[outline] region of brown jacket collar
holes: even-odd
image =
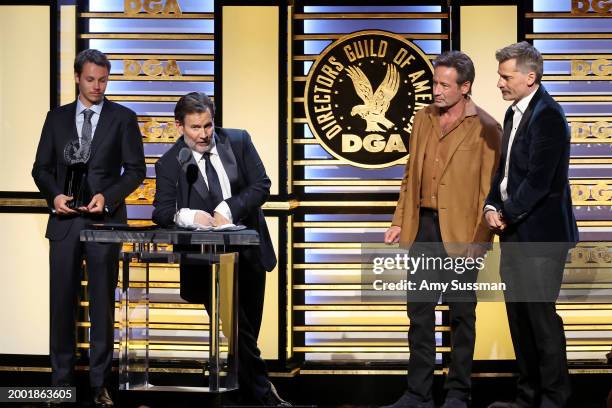
[[[460,125],[466,118],[478,115],[477,106],[470,97],[468,97],[462,114],[446,131],[445,135],[449,133]],[[440,115],[440,109],[433,104],[429,104],[425,109],[425,112],[429,118],[433,126],[439,131],[440,121],[439,119]]]
[[[464,110],[463,114],[459,121],[460,122],[466,117],[475,116],[478,114],[476,105],[470,97],[468,97]],[[424,108],[425,111],[431,118],[436,117],[436,118],[440,116],[440,112],[438,107],[436,107],[433,103]]]

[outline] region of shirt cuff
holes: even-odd
[[[225,201],[221,201],[214,211],[220,214],[226,218],[229,222],[230,224],[233,223],[233,219],[231,211],[228,205]]]
[[[489,210],[494,211],[498,211],[493,205],[487,204],[489,205],[485,205],[484,209],[484,213],[488,212]]]
[[[188,208],[182,208],[174,215],[174,221],[177,226],[185,228],[190,228],[195,226],[194,220],[197,210],[193,210]]]

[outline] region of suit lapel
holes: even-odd
[[[521,120],[517,129],[515,136],[515,141],[517,136],[519,136],[529,122],[533,113],[535,106],[540,98],[543,91],[543,87],[541,84],[539,88],[536,92],[531,100],[522,116]]]
[[[77,104],[75,100],[69,107],[67,111],[67,117],[65,123],[68,128],[67,135],[69,135],[70,140],[74,139],[78,140],[78,133],[76,125],[76,112]]]
[[[450,136],[450,132],[444,137],[452,137],[449,141],[448,150],[448,157],[444,164],[445,166],[441,171],[440,175],[443,175],[446,169],[450,163],[454,154],[457,149],[468,135],[472,133],[472,129],[478,124],[478,121],[473,121],[469,129],[463,131],[461,134],[457,135]],[[466,121],[471,119],[468,118],[464,118],[461,123]]]
[[[532,117],[536,105],[545,91],[544,87],[540,84],[539,88],[533,96],[522,116],[513,140],[513,146],[514,146]],[[502,147],[502,159],[504,159],[512,152],[508,152],[508,147],[513,121],[514,112],[511,107],[507,111],[504,123],[504,136]]]
[[[97,126],[93,135],[93,139],[91,145],[91,151],[89,160],[91,161],[93,158],[100,145],[105,139],[111,124],[113,121],[114,117],[113,113],[114,109],[110,101],[105,99]]]
[[[502,148],[501,156],[502,162],[505,162],[505,158],[507,154],[507,151],[510,137],[512,128],[513,115],[514,113],[511,107],[509,107],[506,113],[504,120]]]
[[[57,150],[58,160],[66,164],[68,164],[65,158],[65,154],[64,152],[67,145],[71,142],[78,141],[78,134],[76,126],[76,101],[66,106],[66,108],[62,112],[62,121],[61,125],[63,130],[59,136],[57,143]]]
[[[193,155],[191,155],[190,159],[186,166],[183,166],[183,170],[185,173],[187,166],[191,165],[195,165],[198,170],[197,174],[197,178],[193,186],[196,191],[202,198],[202,199],[207,200],[209,195],[209,192],[205,181],[197,163]]]
[[[424,161],[424,157],[428,141],[428,137],[436,137],[435,130],[436,125],[433,122],[430,115],[428,113],[428,117],[430,121],[430,126],[434,127],[434,131],[426,132],[421,132],[422,135],[427,135],[427,137],[419,136],[414,135],[419,138],[417,145],[417,149],[413,157],[411,152],[410,160],[415,160],[415,163],[418,174],[417,179],[419,182],[419,191],[422,178],[423,167]]]
[[[221,159],[221,162],[230,182],[232,186],[238,181],[238,169],[236,159],[232,149],[229,139],[226,135],[218,134],[223,132],[221,130],[219,133],[215,132],[215,139],[217,151]]]

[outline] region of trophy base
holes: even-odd
[[[69,208],[74,209],[88,205],[91,199],[91,194],[88,187],[87,180],[87,165],[83,163],[68,165],[64,188],[64,194],[74,198],[66,204]]]

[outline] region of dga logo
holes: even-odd
[[[321,54],[310,70],[305,88],[305,109],[310,129],[321,144],[329,153],[356,166],[367,168],[382,168],[403,162],[408,153],[408,142],[415,113],[432,102],[432,87],[433,69],[428,59],[418,47],[400,36],[385,31],[362,31],[345,36],[328,46]]]

